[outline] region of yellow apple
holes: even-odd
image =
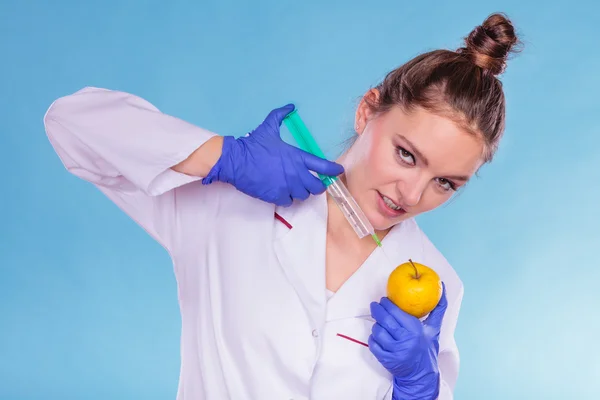
[[[420,318],[426,315],[433,310],[441,298],[443,289],[441,280],[436,272],[432,269],[422,264],[413,262],[410,258],[409,261],[401,264],[394,269],[388,278],[387,287],[387,296],[394,304],[407,313],[416,317]]]

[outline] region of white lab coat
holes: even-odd
[[[177,400],[270,400],[392,399],[392,378],[365,346],[337,334],[366,343],[373,323],[369,309],[370,302],[385,296],[386,281],[394,266],[411,258],[433,267],[446,284],[449,304],[441,330],[439,365],[442,379],[439,400],[451,400],[460,364],[454,334],[464,288],[455,271],[411,219],[395,226],[382,243],[392,264],[376,249],[355,274],[328,301],[325,288],[326,195],[313,196],[288,208],[277,207],[245,195],[226,184],[201,185],[200,179],[175,172],[169,168],[181,161],[215,134],[176,118],[164,114],[142,98],[123,92],[88,87],[54,101],[43,118],[49,139],[68,171],[94,184],[168,251],[173,261],[182,321],[180,381]]]

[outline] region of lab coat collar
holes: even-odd
[[[414,221],[409,219],[395,226],[382,241],[383,247],[377,247],[358,270],[351,276],[329,300],[325,320],[330,321],[344,318],[359,317],[365,317],[370,318],[370,303],[379,300],[386,295],[387,281],[390,274],[398,265],[411,259],[417,261],[423,258],[423,252],[422,239]]]
[[[327,302],[325,280],[327,209],[326,193],[297,203],[290,207],[277,207],[276,212],[291,228],[281,221],[276,221],[274,249],[285,273],[297,292],[315,326],[319,327],[325,321],[355,317],[370,317],[370,303],[386,295],[387,279],[395,267],[411,258],[415,262],[424,258],[424,246],[423,237],[414,220],[409,219],[395,226],[382,241],[383,247],[375,249],[363,264]]]

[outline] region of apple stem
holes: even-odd
[[[420,276],[416,267],[411,259],[409,259],[409,261],[413,267],[415,271],[415,279],[418,279]]]

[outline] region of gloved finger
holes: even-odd
[[[382,363],[393,359],[393,354],[383,348],[373,334],[371,334],[368,339],[368,343],[369,349],[376,358]]]
[[[391,336],[389,332],[378,323],[375,323],[372,328],[372,333],[373,337],[377,340],[378,344],[385,350],[391,352],[397,347],[398,341]]]
[[[295,109],[295,105],[290,103],[282,107],[274,109],[268,114],[264,122],[264,123],[270,127],[272,132],[276,132],[279,133],[279,128],[281,125],[284,118]]]
[[[303,151],[299,150],[302,154],[302,158],[307,169],[319,173],[323,175],[332,176],[337,176],[344,172],[343,166],[337,163],[324,159]]]
[[[392,338],[399,341],[405,331],[405,330],[396,320],[380,303],[376,302],[372,302],[370,306],[372,316],[375,320],[378,323],[385,329],[388,331]]]
[[[300,180],[299,178],[297,182],[293,183],[290,188],[290,193],[292,198],[301,200],[305,200],[309,197],[310,193],[309,192],[304,186]]]
[[[386,297],[381,299],[381,305],[394,319],[401,326],[405,329],[409,331],[414,333],[418,333],[422,330],[422,326],[419,319],[409,314],[402,310]]]
[[[278,206],[287,207],[293,204],[293,200],[288,191],[287,188],[281,188],[276,191],[270,192],[270,196],[267,196],[266,201],[270,202]]]
[[[318,178],[311,174],[307,169],[298,173],[304,186],[311,194],[316,195],[323,193],[326,189],[326,188],[322,181]]]
[[[277,200],[276,205],[284,207],[288,207],[292,205],[293,204],[293,200],[291,196],[287,195],[289,196],[285,196]]]
[[[442,282],[442,295],[439,302],[434,309],[430,312],[429,316],[425,319],[424,324],[429,327],[434,328],[435,333],[439,334],[441,327],[444,315],[446,311],[448,303],[447,301],[445,284],[446,283]]]
[[[290,195],[293,199],[305,200],[309,197],[310,193],[305,187],[302,180],[301,175],[302,170],[298,168],[297,163],[290,159],[285,158],[281,160],[284,174],[284,178]]]

